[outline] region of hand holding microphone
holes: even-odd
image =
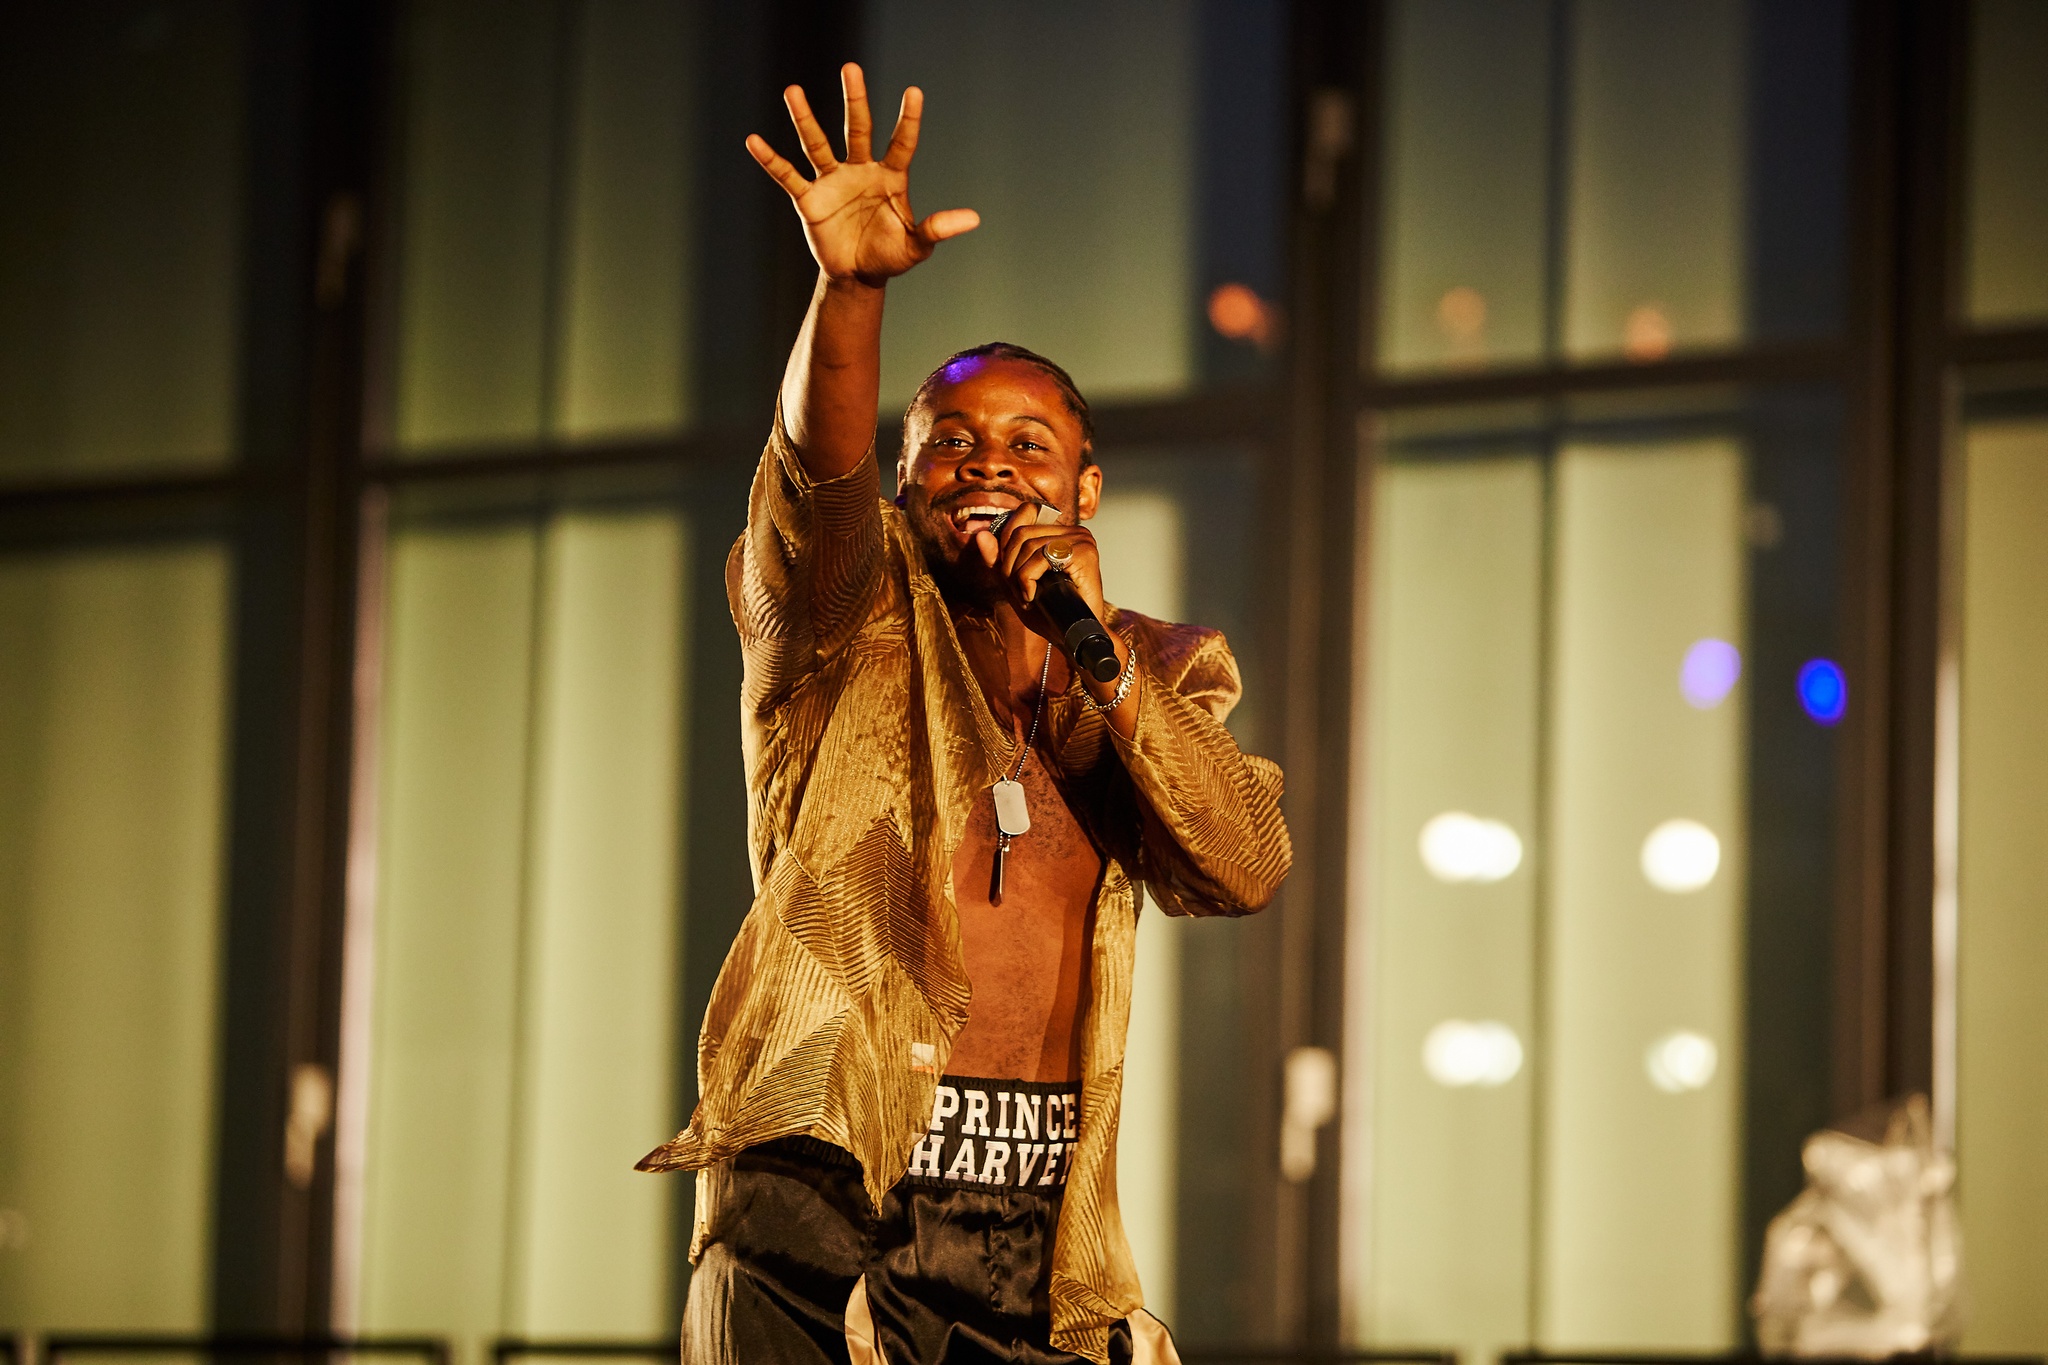
[[[996,517],[990,529],[998,536],[998,566],[1007,578],[1022,582],[1031,604],[1038,607],[1057,632],[1057,638],[1076,667],[1100,683],[1115,681],[1121,670],[1113,641],[1076,583],[1073,572],[1078,545],[1085,544],[1092,555],[1093,539],[1081,528],[1039,525],[1040,506],[1031,505],[1027,525],[1051,535],[1000,537],[1000,533],[1013,516],[1021,519],[1027,508]],[[1043,568],[1032,574],[1030,560],[1034,553],[1043,559]]]

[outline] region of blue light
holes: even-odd
[[[1797,688],[1802,706],[1811,718],[1822,725],[1834,725],[1842,719],[1846,711],[1847,699],[1846,679],[1841,667],[1828,659],[1814,659],[1804,664],[1798,673]]]
[[[1711,709],[1725,699],[1741,676],[1741,656],[1739,650],[1727,641],[1709,637],[1698,640],[1688,649],[1681,667],[1680,688],[1687,702],[1696,709]]]

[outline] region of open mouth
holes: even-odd
[[[970,540],[982,530],[998,530],[1002,522],[1024,502],[1014,495],[995,493],[976,493],[963,498],[959,503],[948,510],[947,516],[963,540]]]

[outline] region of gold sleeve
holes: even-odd
[[[784,427],[778,402],[770,439],[759,464],[750,492],[747,525],[727,561],[727,591],[744,658],[743,701],[756,715],[783,698],[859,628],[874,597],[882,566],[883,540],[878,471],[872,450],[848,472],[823,483],[810,480]]]
[[[1281,769],[1269,760],[1243,753],[1222,722],[1242,691],[1237,666],[1220,632],[1204,631],[1195,647],[1153,669],[1142,639],[1133,642],[1142,674],[1136,724],[1131,738],[1111,734],[1139,800],[1141,832],[1140,872],[1155,902],[1170,915],[1242,915],[1262,909],[1274,896],[1291,865],[1291,841],[1279,805],[1283,784]]]

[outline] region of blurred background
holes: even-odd
[[[691,1110],[696,1025],[748,901],[734,640],[721,575],[813,271],[787,203],[741,150],[749,130],[795,150],[777,91],[800,80],[833,124],[837,63],[862,60],[879,107],[914,80],[929,93],[915,203],[978,208],[985,225],[890,290],[880,447],[922,374],[955,348],[1004,338],[1062,360],[1097,406],[1109,595],[1125,606],[1224,628],[1248,675],[1238,739],[1285,764],[1297,869],[1275,908],[1244,923],[1144,922],[1121,1145],[1121,1203],[1151,1304],[1186,1346],[1719,1351],[1743,1346],[1765,1222],[1800,1190],[1803,1136],[1892,1096],[1925,1091],[1959,1162],[1974,1351],[2048,1351],[2048,707],[2048,7],[2037,0],[1127,0],[1119,4],[653,0],[103,0],[0,10],[0,1331],[320,1332],[448,1338],[468,1363],[493,1339],[672,1341],[686,1287],[692,1182],[631,1171]]]

